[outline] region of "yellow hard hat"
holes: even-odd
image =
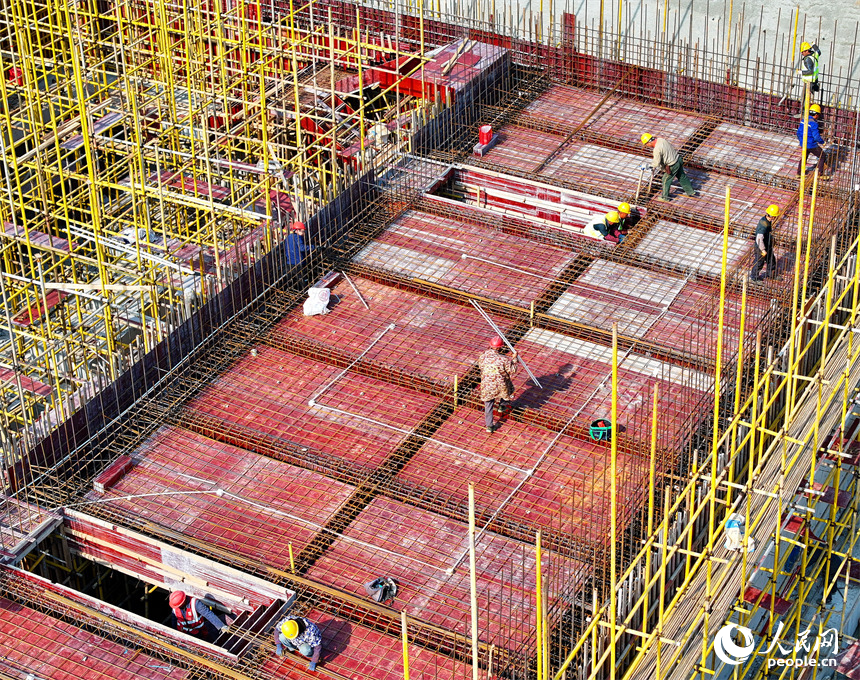
[[[288,619],[282,624],[281,628],[281,632],[286,639],[290,640],[294,639],[298,636],[299,632],[299,627],[297,621],[294,619]]]
[[[642,144],[644,145],[648,143],[653,139],[653,135],[649,133],[643,133],[640,138]]]
[[[766,214],[771,217],[775,217],[779,216],[780,212],[779,208],[776,204],[772,204],[766,208]]]
[[[809,109],[810,113],[816,114],[821,114],[822,110],[819,104],[812,104]]]
[[[625,214],[629,214],[631,211],[631,207],[628,203],[624,202],[620,204],[619,204],[617,209],[619,213]]]
[[[620,217],[618,211],[611,211],[606,214],[606,221],[611,224],[615,224],[620,221]]]
[[[800,48],[801,51],[807,51],[811,49],[811,44],[805,41],[801,43]]]

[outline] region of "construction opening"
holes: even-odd
[[[860,425],[858,84],[802,38],[805,20],[792,11],[785,31],[756,40],[727,21],[704,35],[684,35],[667,5],[653,17],[588,22],[567,7],[449,6],[422,2],[82,0],[6,0],[0,6],[2,199],[0,203],[0,454],[0,678],[338,679],[463,678],[499,680],[860,677],[858,502]]]

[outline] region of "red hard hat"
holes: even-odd
[[[186,599],[186,594],[182,591],[178,590],[172,592],[169,599],[169,604],[171,608],[176,608],[180,607],[184,603]]]
[[[498,349],[504,345],[503,340],[498,336],[494,336],[489,342],[489,347]]]
[[[293,231],[305,231],[306,228],[304,224],[300,221],[294,221],[290,226],[290,230]]]

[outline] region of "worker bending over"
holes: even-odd
[[[821,180],[829,180],[830,176],[827,172],[827,167],[826,154],[824,148],[825,141],[821,135],[818,122],[821,116],[821,107],[817,104],[812,104],[809,109],[806,160],[808,164],[810,154],[818,158],[819,176]],[[797,130],[797,136],[801,149],[803,148],[805,124],[802,120]],[[801,157],[798,162],[797,173],[797,177],[800,178],[803,167],[803,153],[801,153]]]
[[[774,219],[779,216],[780,211],[778,205],[772,204],[766,209],[766,213],[759,221],[754,233],[756,253],[756,259],[750,273],[750,281],[760,281],[775,276],[776,260],[773,250],[772,227]],[[760,269],[766,264],[765,276],[759,277]]]
[[[652,162],[650,166],[653,174],[662,169],[664,173],[662,179],[662,201],[668,201],[670,197],[670,190],[672,179],[676,178],[682,188],[688,196],[693,197],[696,193],[689,179],[684,171],[682,159],[670,142],[662,138],[655,138],[651,133],[644,133],[641,137],[641,142],[645,147],[653,150]]]
[[[631,208],[630,204],[623,202],[618,205],[617,211],[619,214],[619,221],[618,228],[622,241],[628,234],[630,229],[640,221],[641,216],[637,210]]]
[[[181,632],[200,638],[208,642],[214,642],[220,633],[228,630],[226,623],[211,611],[208,606],[195,597],[189,597],[182,591],[173,591],[169,598],[169,604],[172,610],[174,627]]]
[[[503,346],[503,341],[498,335],[490,340],[488,349],[480,355],[478,362],[480,370],[481,382],[480,388],[481,398],[484,402],[486,432],[491,433],[496,429],[493,423],[493,408],[498,399],[500,412],[504,412],[508,406],[514,391],[512,378],[517,369],[517,352],[513,350],[511,358],[503,356],[499,351]]]
[[[819,70],[819,59],[821,52],[817,44],[804,41],[800,46],[802,58],[801,67],[799,71],[801,78],[805,83],[809,83],[811,95],[816,93],[821,89],[818,82]]]
[[[290,616],[283,620],[280,625],[275,628],[276,654],[283,657],[284,651],[297,651],[303,656],[309,659],[309,670],[315,671],[322,649],[322,637],[319,628],[312,622],[304,617],[294,617]]]

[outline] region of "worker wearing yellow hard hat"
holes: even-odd
[[[798,71],[803,81],[809,84],[811,95],[816,93],[821,89],[818,82],[819,72],[819,60],[821,52],[818,46],[814,43],[803,41],[800,46],[801,56],[801,67]]]
[[[697,195],[689,179],[684,171],[682,159],[669,141],[663,138],[656,137],[650,133],[643,133],[640,138],[641,143],[646,147],[652,149],[653,155],[650,167],[653,174],[662,169],[663,173],[662,180],[662,200],[667,202],[670,198],[670,189],[673,179],[677,179],[685,193],[691,197]],[[649,164],[644,164],[642,168],[648,168]]]
[[[772,228],[774,220],[779,216],[780,212],[779,206],[772,204],[766,208],[765,215],[759,220],[754,233],[756,256],[753,266],[750,272],[750,280],[755,282],[774,277],[776,273],[776,260],[773,248]],[[766,265],[764,277],[759,277],[760,269]]]
[[[628,202],[623,202],[618,205],[617,210],[620,218],[618,226],[618,230],[621,236],[620,240],[623,241],[627,236],[630,229],[638,223],[641,217],[638,211],[633,209]]]
[[[801,121],[797,130],[798,145],[803,149],[805,136],[806,151],[807,173],[810,168],[808,162],[810,156],[816,156],[820,179],[826,181],[830,179],[828,168],[829,164],[825,148],[825,143],[818,124],[822,114],[822,107],[817,104],[812,104],[809,109],[809,116],[806,122]],[[803,154],[801,154],[797,168],[797,177],[800,178],[803,167]]]
[[[277,625],[274,632],[276,646],[275,651],[278,656],[283,656],[285,651],[290,652],[296,651],[309,660],[309,670],[315,671],[322,649],[322,636],[318,627],[305,617],[295,616],[288,616]]]

